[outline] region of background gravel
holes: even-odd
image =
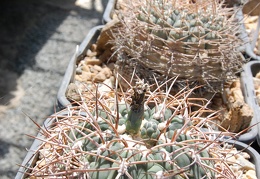
[[[18,168],[17,164],[21,164],[27,152],[25,149],[30,147],[33,140],[24,134],[37,135],[37,128],[30,119],[31,118],[40,124],[50,115],[54,113],[56,101],[57,92],[69,61],[76,49],[76,45],[80,44],[91,28],[102,23],[102,19],[103,11],[107,4],[107,0],[9,0],[1,0],[0,5],[0,89],[0,179],[14,178],[17,172]]]

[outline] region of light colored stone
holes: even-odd
[[[241,152],[240,155],[246,159],[250,159],[250,155],[246,152]]]
[[[82,76],[76,75],[75,77],[76,82],[77,81],[82,82],[83,81],[81,77]]]
[[[125,133],[126,127],[124,123],[123,125],[119,125],[117,130],[118,134],[122,134]]]
[[[92,52],[89,48],[87,51],[87,56],[90,57],[95,57],[97,54],[97,52],[93,51]]]
[[[241,166],[241,169],[248,170],[255,170],[255,165],[249,161],[245,159],[245,158],[240,155],[237,159],[237,163]]]
[[[87,58],[87,57],[83,60],[85,60],[85,64],[88,65],[101,65],[102,63],[102,61],[98,59],[94,58]]]
[[[98,72],[103,71],[103,68],[102,67],[98,65],[94,65],[93,68],[95,70]]]
[[[102,82],[106,80],[107,79],[104,73],[102,72],[100,72],[96,75],[95,76],[93,80],[95,82]]]
[[[90,72],[90,70],[89,66],[84,64],[85,65],[82,65],[81,69],[86,72]]]
[[[49,157],[51,153],[49,149],[42,148],[44,149],[40,149],[39,152],[40,152],[39,159],[41,159],[45,157]]]
[[[256,78],[260,79],[260,72],[258,72],[255,77]]]
[[[230,169],[235,173],[237,173],[241,167],[236,164],[234,165],[230,165]]]
[[[242,179],[257,179],[256,175],[256,171],[254,170],[249,170],[243,175]]]
[[[98,72],[94,67],[93,69],[93,65],[89,65],[90,72],[95,74],[95,76]]]
[[[70,83],[66,92],[66,97],[67,95],[68,99],[71,99],[76,101],[80,101],[81,99],[81,98],[78,92],[78,88],[76,84],[72,83],[71,84]]]
[[[112,71],[107,67],[106,67],[102,69],[103,74],[108,78],[112,76]]]
[[[43,159],[38,161],[37,160],[36,165],[40,168],[41,168],[45,166],[46,164],[46,163],[45,159]]]
[[[95,44],[93,44],[90,46],[90,50],[94,52],[98,51],[97,50],[97,45]]]
[[[236,163],[236,157],[232,155],[233,156],[227,157],[227,162],[228,164],[232,164]]]
[[[110,78],[109,79],[105,79],[103,83],[100,85],[98,89],[101,94],[110,92],[113,87],[114,84]]]
[[[94,74],[90,72],[86,72],[84,71],[83,70],[82,75],[80,75],[83,82],[90,81],[91,81],[94,76]]]

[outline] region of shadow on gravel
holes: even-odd
[[[0,107],[8,106],[11,100],[15,98],[13,91],[17,91],[17,80],[26,68],[38,69],[35,66],[35,56],[50,37],[55,32],[57,28],[69,14],[73,9],[81,18],[95,17],[99,18],[103,15],[96,10],[94,4],[96,0],[90,0],[92,9],[84,9],[74,5],[77,0],[2,0],[0,3],[0,73]],[[103,9],[105,8],[108,0],[102,0]],[[100,19],[100,24],[102,19]]]
[[[5,155],[9,152],[10,144],[7,143],[1,140],[0,141],[1,145],[0,146],[0,159],[4,157],[5,157]]]

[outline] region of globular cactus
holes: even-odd
[[[158,139],[160,135],[160,129],[159,131],[158,126],[155,122],[151,121],[152,122],[146,122],[142,128],[141,129],[140,133],[141,137],[144,141],[144,142],[149,144],[152,145],[157,142]]]
[[[150,77],[153,72],[159,82],[163,80],[158,73],[165,76],[164,78],[178,76],[178,82],[188,82],[206,86],[207,91],[219,91],[223,90],[223,82],[227,81],[235,77],[240,70],[244,60],[239,54],[238,47],[242,44],[238,37],[239,29],[239,24],[235,18],[235,8],[226,8],[222,1],[216,0],[198,0],[194,1],[186,0],[150,0],[148,1],[140,1],[126,2],[126,6],[123,11],[118,10],[118,16],[119,20],[122,25],[117,27],[114,31],[114,48],[118,55],[118,70],[126,79],[134,71],[140,74],[141,78],[149,78],[147,81],[154,79]]]
[[[36,177],[45,177],[58,178],[62,177],[71,178],[84,178],[103,179],[144,178],[148,179],[161,178],[168,178],[179,179],[192,178],[196,179],[207,178],[213,178],[217,176],[224,178],[232,178],[234,175],[226,162],[226,158],[214,158],[211,153],[217,151],[221,146],[217,137],[214,132],[203,132],[203,127],[208,126],[214,119],[214,113],[201,103],[195,105],[194,98],[190,99],[189,94],[193,91],[183,92],[174,96],[169,94],[169,91],[164,92],[158,88],[158,91],[150,91],[147,85],[141,81],[132,88],[123,93],[116,91],[113,93],[109,92],[110,99],[107,94],[100,95],[98,99],[94,100],[89,100],[77,107],[68,107],[66,116],[57,114],[52,117],[56,121],[53,125],[42,133],[45,137],[44,142],[39,149],[39,160],[34,168],[30,168],[30,175]],[[214,167],[216,161],[223,164],[223,168],[216,170]],[[194,104],[199,111],[191,111]],[[211,115],[203,117],[204,112]]]

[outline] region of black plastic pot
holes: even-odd
[[[88,32],[88,34],[80,45],[77,49],[75,53],[72,57],[69,63],[64,76],[58,92],[57,99],[58,107],[61,109],[68,107],[66,106],[71,106],[71,102],[67,99],[66,94],[66,90],[67,90],[70,83],[74,81],[76,65],[76,63],[83,59],[86,54],[87,49],[89,49],[90,45],[96,42],[97,39],[100,33],[100,32],[104,26],[102,25],[94,27]]]
[[[39,156],[39,152],[37,152],[38,148],[40,147],[43,142],[41,139],[44,139],[44,135],[42,135],[43,130],[40,130],[40,131],[33,142],[30,148],[21,165],[15,178],[16,179],[24,179],[28,177],[28,173],[30,173],[30,170],[26,168],[35,166]],[[44,122],[42,128],[47,129],[49,129],[53,124],[56,120],[56,117],[48,117]],[[68,112],[67,112],[61,111],[63,112],[59,112],[55,115],[63,116],[67,116],[68,114]]]
[[[253,50],[254,48],[253,46],[252,48],[251,41],[245,27],[244,22],[244,16],[241,8],[236,14],[236,18],[238,19],[238,22],[240,22],[240,33],[239,37],[243,42],[243,44],[239,50],[245,52],[246,55],[253,60],[260,60],[260,56],[256,55]],[[256,40],[258,39],[254,39],[252,40]],[[258,38],[258,37],[259,36],[255,37]],[[259,23],[259,21],[257,22]],[[259,25],[260,25],[260,24],[257,24]],[[259,17],[260,19],[260,16]]]
[[[105,24],[112,20],[112,19],[113,13],[112,15],[114,8],[115,10],[115,7],[117,0],[109,0],[103,15],[103,19],[102,20],[104,24]]]
[[[27,167],[33,167],[35,166],[39,156],[39,151],[38,153],[39,146],[44,142],[40,139],[44,139],[43,135],[42,134],[43,130],[40,130],[40,131],[29,150],[22,163],[21,167],[20,167],[16,176],[15,179],[24,179],[30,176],[27,174],[31,171],[25,168]],[[232,140],[228,140],[226,143],[232,144],[233,146],[239,150],[242,150],[250,155],[250,162],[251,162],[255,165],[257,178],[260,178],[260,154],[254,149],[248,145],[244,143],[237,141]],[[45,129],[49,129],[52,125],[53,126],[56,120],[57,115],[62,116],[66,116],[70,115],[70,112],[63,111],[61,112],[54,115],[56,116],[46,119],[43,125],[44,130]],[[82,116],[85,113],[81,113]]]
[[[260,155],[255,149],[248,145],[242,142],[231,140],[227,141],[227,143],[234,145],[234,147],[238,149],[238,150],[242,150],[250,155],[250,162],[252,162],[255,166],[256,171],[256,175],[258,179],[260,178],[260,161],[259,159]]]
[[[247,88],[246,93],[246,99],[249,105],[253,108],[254,112],[254,116],[256,116],[256,125],[258,129],[257,141],[259,146],[260,146],[260,105],[257,100],[256,95],[253,79],[260,70],[260,61],[251,61],[244,65],[242,74],[241,75],[242,78],[244,82],[244,88]]]

